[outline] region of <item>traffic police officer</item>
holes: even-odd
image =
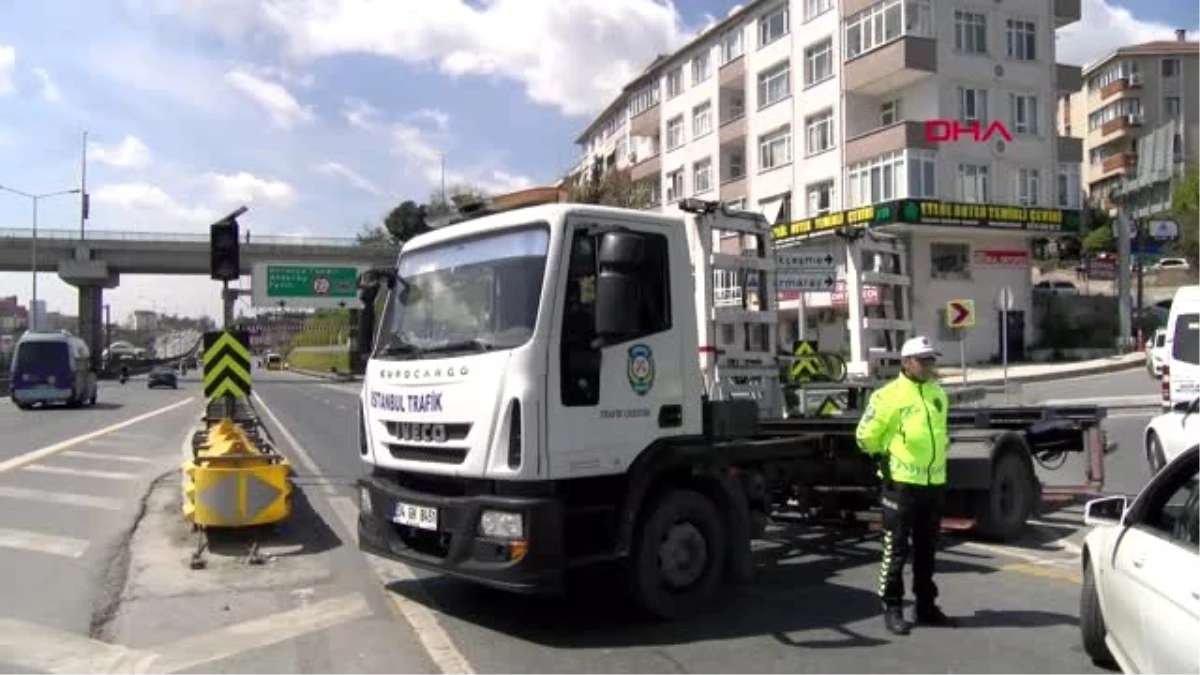
[[[936,604],[938,589],[933,579],[936,546],[940,527],[946,471],[948,401],[946,393],[936,381],[936,359],[939,355],[927,337],[919,336],[904,342],[901,351],[902,374],[872,394],[867,408],[857,427],[856,436],[860,448],[879,462],[882,481],[883,549],[878,592],[883,602],[885,626],[893,634],[906,635],[911,627],[903,615],[903,568],[911,547],[916,624],[949,626],[953,623]]]

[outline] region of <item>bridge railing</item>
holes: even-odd
[[[376,240],[362,241],[354,238],[318,237],[283,235],[256,235],[252,234],[248,242],[243,237],[243,244],[253,245],[257,244],[274,245],[350,248],[390,248],[394,246],[389,242]],[[146,232],[101,230],[90,230],[85,233],[84,241],[120,241],[169,242],[209,244],[209,234],[197,233]],[[39,240],[80,240],[79,230],[47,229],[39,228],[37,234]],[[0,240],[31,239],[34,234],[31,228],[0,228]]]

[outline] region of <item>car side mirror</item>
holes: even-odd
[[[641,329],[641,316],[638,309],[641,303],[641,286],[638,271],[645,258],[645,239],[639,234],[626,231],[616,231],[602,234],[597,252],[598,272],[595,291],[595,334],[605,343],[620,342],[625,336],[636,335]]]
[[[1085,505],[1084,514],[1084,524],[1088,526],[1103,525],[1114,525],[1122,523],[1130,505],[1126,496],[1113,496],[1091,500]]]
[[[1172,411],[1186,415],[1196,412],[1196,401],[1183,401],[1177,402],[1172,406]]]

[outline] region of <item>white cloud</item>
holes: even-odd
[[[243,93],[266,111],[275,125],[285,130],[293,128],[300,124],[314,121],[315,116],[310,108],[299,103],[295,97],[283,86],[243,71],[236,70],[228,72],[225,76],[226,83]]]
[[[296,193],[293,187],[287,183],[279,180],[263,179],[246,172],[226,175],[214,173],[207,173],[204,178],[208,183],[215,199],[231,203],[247,203],[259,201],[287,204],[295,201]]]
[[[425,108],[418,111],[411,116],[414,120],[427,121],[433,124],[438,131],[447,131],[449,128],[450,119],[448,114],[440,110]]]
[[[7,45],[0,44],[0,96],[12,93],[15,89],[13,76],[15,72],[16,58],[16,54],[15,47]]]
[[[107,147],[99,143],[94,142],[88,143],[88,159],[103,164],[120,168],[130,168],[144,166],[149,162],[151,155],[148,147],[139,139],[131,135],[127,135],[116,147]]]
[[[315,85],[315,76],[311,73],[302,72],[286,67],[268,65],[241,63],[234,65],[233,71],[247,73],[264,80],[272,80],[307,89]]]
[[[1083,0],[1081,20],[1057,31],[1056,57],[1058,62],[1079,65],[1085,65],[1112,52],[1119,47],[1156,40],[1175,40],[1174,30],[1178,28],[1189,29],[1189,40],[1196,40],[1197,26],[1174,26],[1164,23],[1140,20],[1128,10],[1104,0]]]
[[[377,196],[382,195],[382,190],[374,183],[360,174],[346,166],[336,162],[331,161],[316,167],[316,171],[324,175],[340,177],[353,186],[363,191]]]
[[[163,231],[172,231],[182,225],[197,225],[212,222],[217,216],[215,211],[202,207],[192,208],[184,206],[159,187],[144,183],[122,183],[102,186],[91,194],[93,199],[97,204],[113,206],[142,217],[143,221],[156,223],[155,229]]]
[[[357,99],[349,98],[344,101],[343,115],[348,123],[352,126],[365,131],[378,131],[381,127],[381,112],[366,102]]]
[[[58,88],[51,78],[48,72],[42,68],[35,68],[31,70],[39,80],[41,85],[43,98],[49,102],[58,102],[61,98],[61,94]]]

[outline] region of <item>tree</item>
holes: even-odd
[[[364,223],[356,236],[357,239],[360,244],[373,244],[389,240],[390,236],[389,232],[383,226]]]
[[[1094,228],[1082,241],[1082,247],[1085,253],[1093,254],[1108,252],[1112,252],[1115,247],[1115,238],[1112,232],[1111,226]]]
[[[384,220],[384,226],[394,242],[401,243],[428,230],[426,223],[426,207],[411,200],[405,200],[389,212]]]
[[[582,181],[575,181],[570,177],[566,178],[569,184],[568,201],[575,202],[634,209],[647,209],[653,204],[649,186],[633,180],[630,169],[611,169],[601,175],[598,161],[590,171],[588,177]]]
[[[443,216],[450,212],[452,208],[457,209],[474,202],[488,198],[486,193],[482,189],[463,183],[452,185],[444,194],[439,190],[434,191],[430,196],[426,206],[428,216]]]
[[[1176,181],[1173,192],[1171,214],[1179,228],[1179,238],[1168,245],[1166,250],[1173,255],[1186,258],[1194,269],[1200,262],[1200,206],[1200,167],[1193,164],[1188,166],[1181,179]]]
[[[384,237],[389,238],[393,243],[400,244],[429,230],[428,219],[448,214],[451,207],[460,208],[470,202],[486,198],[486,194],[483,190],[467,184],[457,184],[448,189],[444,197],[439,189],[434,191],[424,205],[411,200],[405,200],[389,211],[385,217],[383,226],[364,226],[358,237],[361,242],[374,241]]]

